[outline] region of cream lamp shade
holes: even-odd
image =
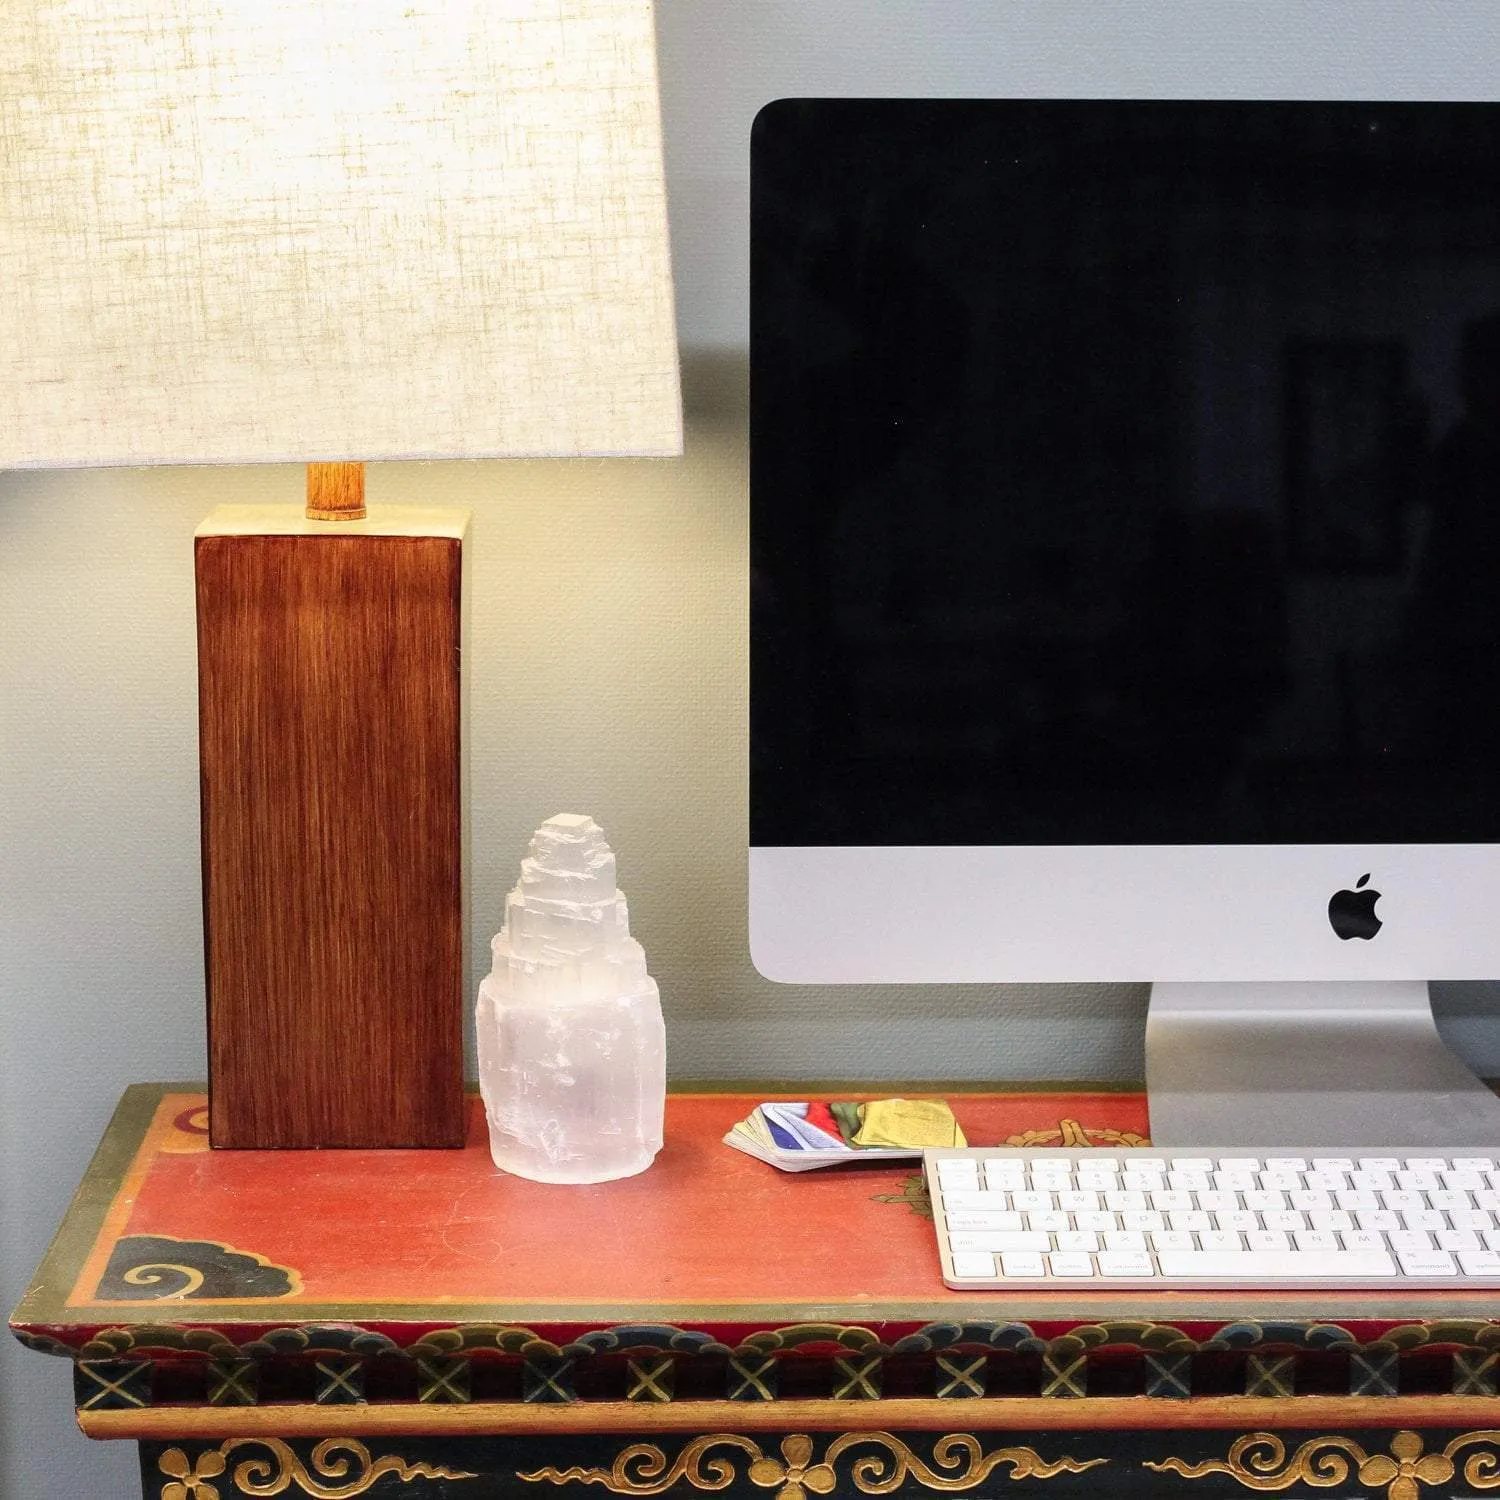
[[[0,27],[0,467],[678,453],[681,423],[652,12],[646,0],[32,0],[8,0]]]

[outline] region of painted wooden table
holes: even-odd
[[[12,1327],[29,1347],[74,1360],[78,1423],[89,1437],[137,1440],[147,1500],[215,1500],[264,1495],[559,1499],[724,1490],[740,1497],[946,1493],[1213,1497],[1267,1491],[1437,1499],[1500,1489],[1499,1306],[1493,1293],[1093,1292],[958,1294],[942,1288],[921,1181],[911,1166],[878,1164],[787,1176],[720,1144],[756,1097],[715,1092],[674,1095],[659,1163],[641,1178],[583,1189],[532,1184],[494,1172],[476,1100],[462,1152],[209,1152],[202,1092],[144,1084],[128,1090]],[[948,1095],[973,1144],[1142,1143],[1147,1121],[1139,1093],[1059,1091]]]

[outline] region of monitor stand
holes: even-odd
[[[1152,986],[1146,1033],[1146,1065],[1152,1141],[1163,1146],[1288,1147],[1500,1147],[1500,1102],[1442,1042],[1434,1023],[1426,981],[1283,983],[1157,983]]]

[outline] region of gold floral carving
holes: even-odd
[[[807,1434],[792,1434],[783,1439],[779,1457],[767,1456],[756,1441],[734,1433],[707,1434],[693,1439],[671,1460],[656,1444],[638,1443],[622,1450],[608,1469],[575,1467],[564,1470],[550,1467],[517,1476],[527,1482],[597,1484],[614,1493],[633,1496],[656,1495],[683,1481],[700,1490],[723,1490],[737,1479],[736,1453],[749,1459],[746,1477],[759,1487],[778,1490],[775,1500],[807,1500],[808,1495],[828,1495],[836,1489],[839,1463],[850,1450],[872,1445],[877,1451],[856,1454],[849,1464],[849,1476],[859,1493],[891,1494],[909,1479],[934,1491],[961,1491],[979,1486],[999,1467],[1008,1466],[1010,1479],[1047,1479],[1061,1473],[1079,1473],[1107,1462],[1106,1458],[1043,1460],[1033,1448],[1012,1445],[985,1452],[977,1437],[959,1432],[936,1439],[930,1461],[920,1458],[904,1441],[884,1431],[847,1432],[830,1440],[822,1458],[814,1462],[814,1441]]]
[[[244,1457],[235,1467],[231,1483],[245,1496],[272,1497],[291,1491],[321,1500],[346,1500],[366,1493],[381,1478],[391,1474],[404,1483],[420,1478],[464,1480],[478,1475],[419,1463],[409,1463],[393,1454],[374,1459],[365,1443],[352,1439],[326,1439],[312,1450],[309,1469],[286,1442],[272,1438],[243,1438],[224,1441],[217,1449],[206,1450],[190,1461],[182,1448],[169,1448],[158,1458],[159,1471],[171,1481],[162,1488],[160,1500],[220,1500],[220,1491],[214,1481],[228,1472],[230,1454],[245,1447],[265,1448],[268,1456]]]
[[[1030,1130],[1010,1135],[1004,1144],[1017,1148],[1041,1147],[1084,1148],[1099,1145],[1133,1147],[1150,1146],[1149,1138],[1140,1134],[1108,1128],[1085,1127],[1077,1120],[1064,1117],[1055,1128]]]
[[[1500,1456],[1493,1447],[1500,1439],[1500,1428],[1469,1432],[1453,1439],[1439,1452],[1426,1453],[1419,1433],[1401,1429],[1391,1438],[1389,1454],[1368,1452],[1352,1439],[1341,1435],[1319,1437],[1302,1442],[1288,1459],[1284,1443],[1272,1433],[1258,1432],[1239,1437],[1231,1446],[1226,1458],[1193,1463],[1173,1457],[1143,1465],[1154,1472],[1173,1472],[1192,1480],[1212,1474],[1228,1474],[1245,1487],[1263,1492],[1283,1490],[1299,1484],[1325,1488],[1345,1483],[1352,1468],[1358,1483],[1371,1490],[1383,1489],[1387,1500],[1417,1500],[1423,1486],[1447,1485],[1459,1470],[1456,1458],[1463,1450],[1483,1443],[1488,1446],[1467,1456],[1462,1463],[1462,1481],[1470,1490],[1500,1489]]]

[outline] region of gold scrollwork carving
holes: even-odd
[[[177,1298],[189,1296],[203,1286],[205,1279],[203,1272],[193,1267],[167,1262],[136,1265],[123,1273],[123,1281],[134,1286],[161,1286],[169,1281],[171,1276],[182,1276],[184,1284],[161,1293],[162,1298]]]
[[[546,1468],[517,1476],[530,1482],[597,1484],[614,1493],[633,1496],[658,1495],[680,1481],[705,1491],[726,1489],[737,1477],[735,1453],[750,1459],[745,1476],[758,1487],[778,1489],[775,1500],[807,1500],[807,1495],[830,1495],[837,1485],[839,1461],[852,1449],[871,1445],[878,1451],[855,1454],[848,1474],[858,1492],[873,1495],[891,1494],[909,1479],[932,1491],[961,1491],[979,1486],[997,1467],[1009,1466],[1009,1478],[1050,1478],[1062,1473],[1080,1473],[1107,1462],[1106,1458],[1044,1460],[1032,1447],[1002,1447],[986,1453],[977,1437],[964,1433],[947,1434],[934,1442],[930,1461],[922,1459],[902,1440],[884,1431],[846,1432],[830,1441],[821,1459],[814,1462],[814,1441],[807,1434],[791,1434],[782,1441],[780,1457],[768,1456],[754,1440],[736,1433],[707,1434],[693,1439],[671,1460],[656,1444],[636,1443],[621,1451],[609,1468]]]
[[[365,1444],[355,1439],[326,1439],[311,1451],[309,1469],[286,1442],[273,1438],[230,1439],[190,1461],[182,1448],[169,1448],[160,1455],[157,1467],[171,1481],[162,1488],[160,1500],[220,1500],[220,1490],[213,1481],[228,1472],[230,1455],[243,1447],[264,1448],[268,1454],[244,1457],[236,1466],[231,1480],[238,1491],[246,1496],[271,1497],[286,1493],[295,1483],[298,1493],[320,1500],[346,1500],[366,1493],[379,1479],[392,1474],[404,1484],[419,1478],[460,1480],[476,1478],[476,1474],[406,1461],[392,1454],[374,1458]]]
[[[1455,1458],[1465,1449],[1482,1443],[1490,1446],[1466,1456],[1462,1466],[1463,1483],[1473,1490],[1500,1488],[1500,1456],[1493,1446],[1500,1441],[1500,1428],[1469,1432],[1451,1440],[1440,1452],[1425,1452],[1422,1437],[1412,1430],[1400,1430],[1391,1438],[1389,1454],[1369,1453],[1351,1438],[1336,1434],[1310,1439],[1300,1444],[1288,1459],[1284,1443],[1271,1432],[1247,1433],[1232,1444],[1226,1457],[1194,1463],[1175,1457],[1143,1464],[1154,1472],[1172,1472],[1192,1480],[1212,1474],[1229,1475],[1244,1487],[1263,1492],[1285,1490],[1299,1483],[1322,1489],[1344,1483],[1353,1467],[1358,1483],[1369,1489],[1384,1489],[1387,1500],[1417,1500],[1422,1487],[1448,1484],[1459,1470]]]

